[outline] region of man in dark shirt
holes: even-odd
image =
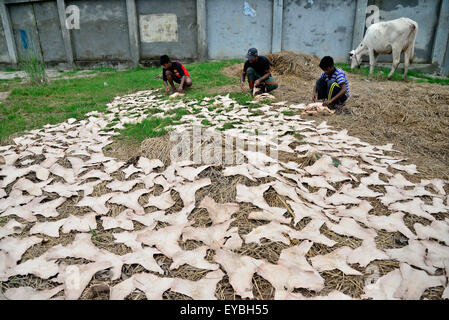
[[[180,62],[175,60],[171,61],[167,55],[160,56],[160,63],[163,67],[163,74],[162,74],[166,92],[169,93],[173,93],[177,90],[173,82],[180,84],[177,91],[181,93],[183,92],[185,87],[189,87],[192,85],[192,81],[188,72],[184,66]],[[168,84],[170,83],[171,89],[170,89]]]
[[[241,77],[241,87],[243,91],[245,90],[244,85],[246,75],[248,75],[248,80],[249,86],[252,93],[254,87],[261,89],[260,93],[268,92],[272,91],[278,87],[278,84],[275,78],[272,77],[270,69],[270,63],[267,57],[263,56],[259,56],[256,48],[250,48],[246,56],[247,60],[245,64]]]

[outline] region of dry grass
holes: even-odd
[[[317,56],[291,52],[292,51],[283,51],[279,53],[269,54],[266,55],[270,62],[272,66],[273,72],[279,75],[290,75],[306,80],[312,80],[316,79],[320,75],[320,71],[319,67],[320,60]]]
[[[140,154],[145,157],[149,159],[158,159],[162,161],[167,167],[171,162],[170,156],[170,152],[176,143],[170,141],[169,135],[165,135],[165,136],[147,139],[142,142],[140,148]]]

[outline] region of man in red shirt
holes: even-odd
[[[183,93],[185,87],[189,87],[192,85],[192,81],[188,72],[184,66],[180,62],[175,60],[171,61],[167,55],[160,56],[160,63],[163,68],[163,78],[165,89],[167,93],[173,93],[177,90],[173,82],[180,84],[178,90],[179,93]],[[170,83],[171,89],[170,89],[168,84]]]

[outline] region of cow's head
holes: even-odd
[[[359,52],[359,54],[354,50],[353,50],[349,52],[349,54],[351,61],[351,69],[358,68],[360,68],[362,55]]]

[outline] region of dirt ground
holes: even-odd
[[[449,87],[437,84],[419,83],[412,81],[388,81],[374,77],[367,77],[355,74],[347,73],[350,84],[351,96],[344,109],[340,114],[329,116],[321,116],[309,117],[319,123],[325,121],[337,130],[348,129],[348,134],[359,138],[371,144],[382,145],[393,143],[396,150],[403,152],[409,163],[416,164],[420,173],[419,178],[440,178],[449,179]],[[315,80],[311,80],[310,73],[318,78],[321,70],[317,67],[308,72],[306,77],[291,75],[281,75],[277,72],[272,72],[279,82],[279,88],[271,93],[280,101],[287,101],[291,104],[312,102],[312,93]],[[236,64],[224,70],[225,74],[231,76],[240,76],[243,65]],[[240,88],[236,86],[225,88],[231,92],[239,92]]]

